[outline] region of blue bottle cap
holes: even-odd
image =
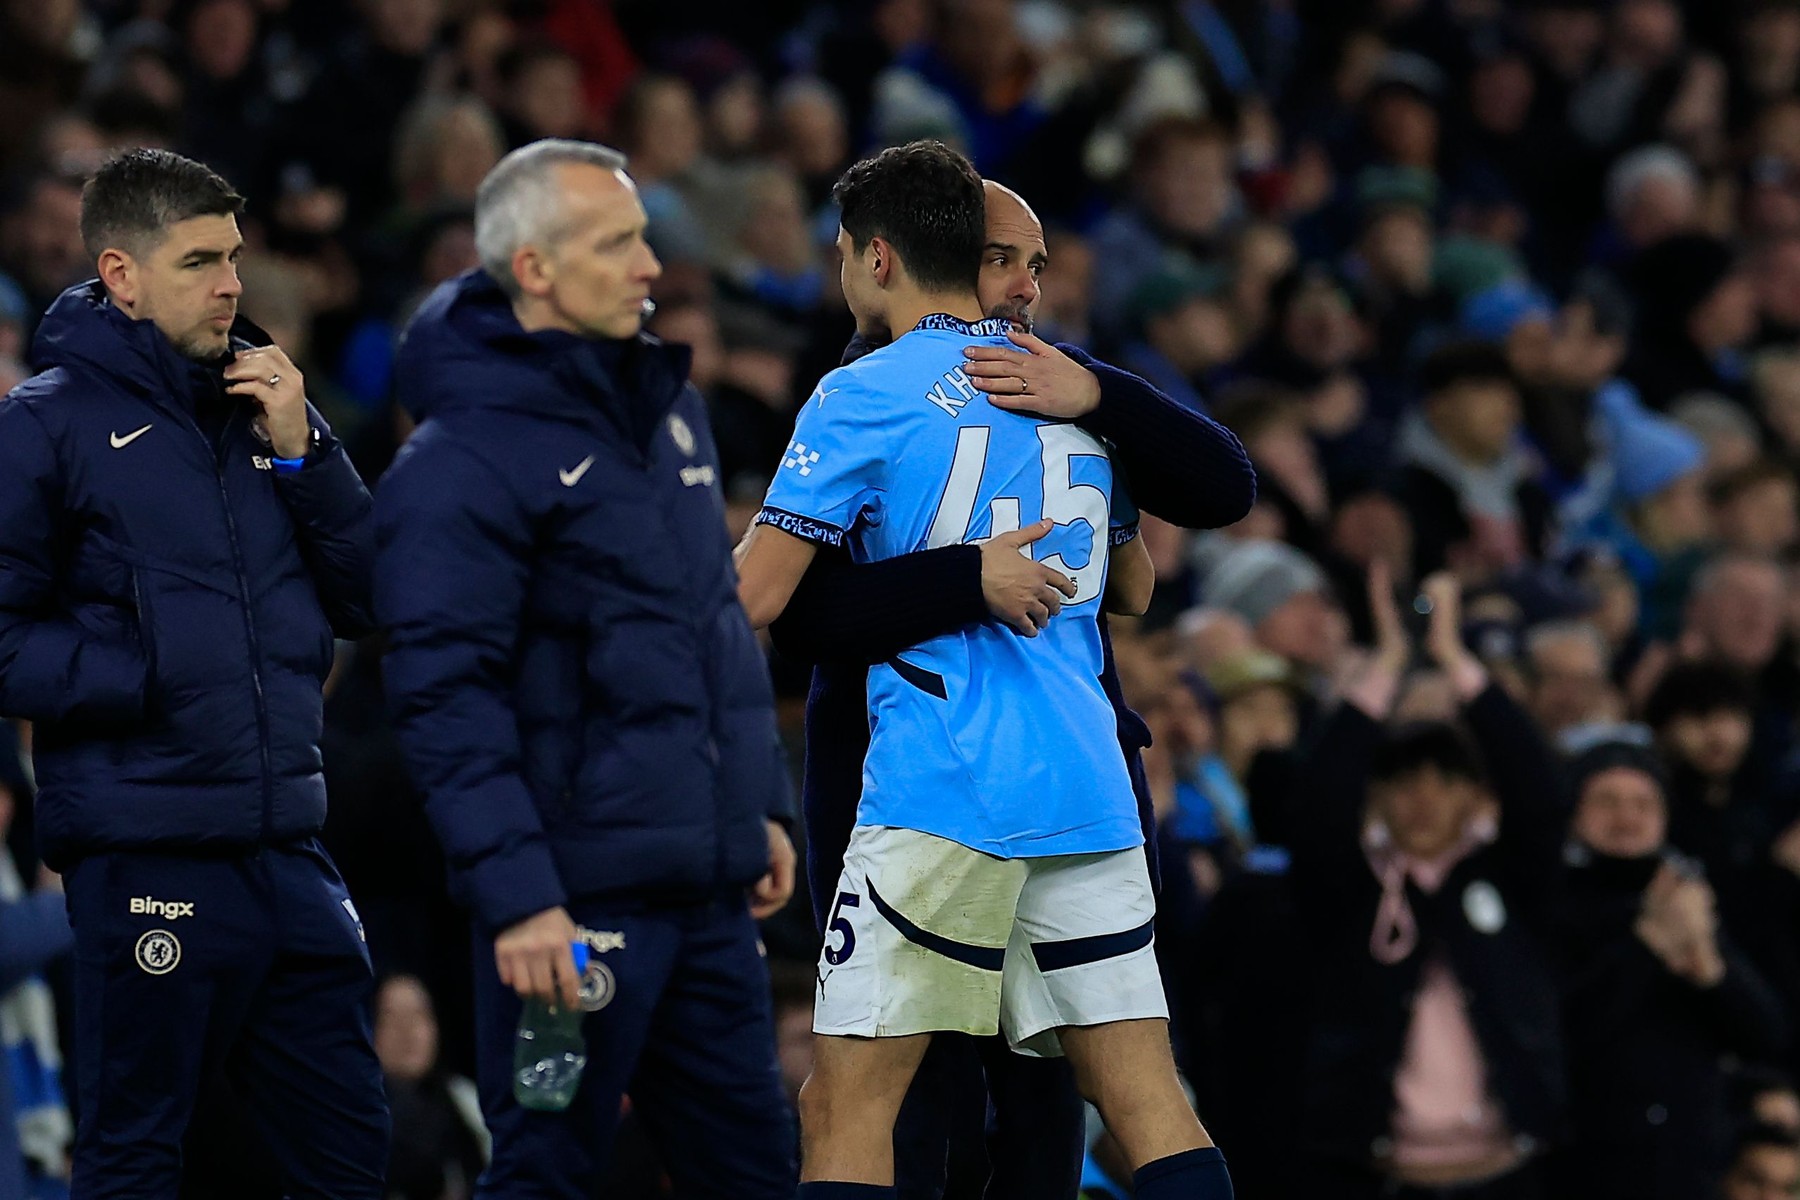
[[[586,973],[589,961],[589,948],[585,941],[577,940],[571,943],[571,948],[575,972],[579,978]]]

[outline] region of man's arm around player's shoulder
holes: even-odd
[[[1185,528],[1215,528],[1233,524],[1248,513],[1257,495],[1254,470],[1237,436],[1210,418],[1171,399],[1142,378],[1102,362],[1073,344],[1052,345],[1017,329],[1009,335],[1016,348],[970,345],[964,374],[1000,408],[1071,421],[1113,444],[1115,460],[1130,480],[1134,498],[1142,510]]]

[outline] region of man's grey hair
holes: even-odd
[[[490,171],[478,188],[475,207],[475,241],[482,268],[510,297],[517,299],[521,291],[512,270],[512,258],[523,245],[552,245],[562,234],[563,207],[555,179],[555,167],[566,165],[590,164],[609,171],[625,169],[628,160],[623,153],[601,144],[567,139],[542,139],[510,152]]]
[[[1670,145],[1652,144],[1627,153],[1614,164],[1606,179],[1605,192],[1608,213],[1616,220],[1624,218],[1643,185],[1660,178],[1685,188],[1697,201],[1701,190],[1702,180],[1699,171],[1685,154]]]

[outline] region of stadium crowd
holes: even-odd
[[[0,393],[30,375],[34,326],[60,291],[92,274],[77,224],[82,182],[117,148],[162,145],[209,163],[248,197],[242,310],[290,354],[372,489],[410,429],[392,394],[398,334],[426,292],[474,265],[474,188],[507,150],[544,137],[596,138],[627,152],[663,266],[652,332],[687,346],[711,415],[735,538],[759,507],[802,402],[854,332],[837,290],[831,182],[865,150],[939,137],[1030,201],[1049,232],[1037,333],[1089,348],[1234,430],[1259,471],[1257,506],[1236,526],[1197,535],[1144,518],[1158,583],[1150,612],[1111,627],[1125,695],[1155,734],[1145,759],[1160,822],[1159,949],[1180,1065],[1245,1197],[1300,1197],[1339,1166],[1389,1168],[1418,1195],[1477,1196],[1463,1171],[1537,1165],[1543,1195],[1630,1200],[1769,1200],[1800,1195],[1800,442],[1800,2],[1790,0],[683,0],[0,0]],[[379,975],[374,1032],[395,1123],[389,1190],[411,1200],[465,1196],[486,1150],[470,1087],[469,941],[387,717],[377,639],[339,645],[326,703],[327,841],[360,908]],[[28,728],[0,759],[0,1012],[22,1152],[41,1178],[65,1168],[66,947],[37,929],[58,887],[33,850]],[[784,1077],[806,1077],[817,934],[803,896],[766,925]],[[209,1092],[189,1145],[193,1195],[256,1196],[262,1161],[222,1082]],[[627,1118],[609,1197],[666,1195],[659,1171]],[[772,662],[796,766],[805,668]],[[1096,1139],[1092,1196],[1124,1196]]]

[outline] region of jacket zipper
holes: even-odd
[[[251,657],[251,672],[259,738],[259,755],[261,770],[261,808],[258,841],[267,843],[270,833],[272,794],[272,758],[270,748],[270,728],[261,670],[261,652],[252,611],[252,600],[240,541],[229,499],[224,452],[234,417],[228,420],[216,445],[209,444],[197,421],[189,420],[190,427],[212,455],[243,613],[244,628]]]

